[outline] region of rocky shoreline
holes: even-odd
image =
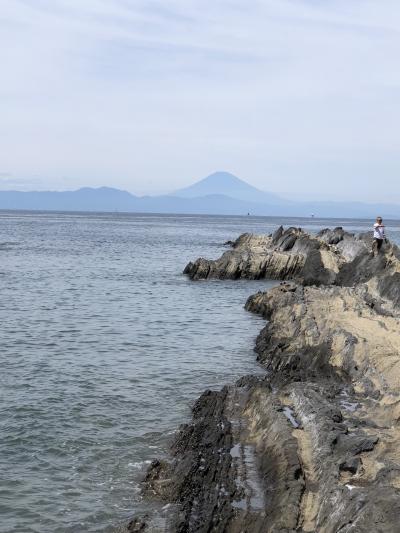
[[[266,292],[259,292],[248,299],[245,309],[263,316],[268,321],[256,341],[257,358],[267,371],[264,377],[247,376],[220,391],[206,391],[194,404],[192,422],[181,427],[172,448],[170,462],[154,461],[146,475],[144,490],[148,497],[158,498],[171,506],[162,526],[156,524],[151,516],[134,518],[126,531],[215,532],[300,532],[400,532],[400,254],[397,246],[387,243],[379,257],[371,257],[370,235],[353,235],[339,228],[324,230],[314,237],[297,228],[279,228],[272,236],[241,235],[218,260],[199,259],[186,265],[185,272],[191,279],[278,279],[282,284]]]

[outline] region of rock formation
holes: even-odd
[[[378,257],[372,258],[370,236],[348,234],[340,228],[325,230],[314,237],[296,228],[280,229],[267,237],[244,234],[220,258],[214,261],[199,259],[184,269],[193,280],[214,278],[285,279],[272,290],[251,295],[245,306],[248,310],[262,315],[267,321],[256,342],[256,354],[267,372],[264,378],[249,376],[217,392],[206,391],[194,405],[192,421],[181,428],[168,463],[154,462],[145,479],[146,492],[174,504],[166,526],[167,531],[181,532],[284,533],[294,532],[343,533],[400,532],[400,250],[389,242]],[[146,523],[136,522],[147,532]]]

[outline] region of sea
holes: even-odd
[[[4,533],[56,533],[111,532],[134,514],[146,512],[149,504],[141,497],[140,482],[149,463],[155,458],[165,457],[179,425],[190,420],[190,407],[203,390],[220,388],[246,374],[262,373],[253,351],[255,338],[266,321],[245,311],[243,307],[248,296],[259,290],[266,290],[277,283],[272,281],[190,281],[182,273],[187,262],[198,257],[216,258],[227,249],[223,242],[234,239],[244,232],[270,233],[280,225],[302,227],[314,233],[324,227],[342,226],[351,231],[369,230],[373,221],[223,216],[206,216],[32,212],[3,212],[0,216],[0,530]],[[400,221],[387,221],[387,234],[396,242],[400,242]]]

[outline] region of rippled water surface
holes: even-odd
[[[246,373],[259,371],[252,350],[255,338],[264,321],[244,311],[243,306],[248,295],[270,286],[269,282],[230,281],[190,282],[180,273],[188,261],[199,256],[218,257],[225,249],[221,244],[245,231],[269,232],[281,223],[317,229],[340,224],[354,230],[368,227],[371,223],[360,221],[284,220],[256,217],[165,216],[108,214],[4,213],[0,214],[0,322],[1,326],[0,480],[0,532],[105,532],[146,505],[140,498],[138,482],[148,461],[165,453],[173,432],[189,415],[190,403],[207,387],[217,388]],[[388,232],[398,241],[399,223],[389,223]]]

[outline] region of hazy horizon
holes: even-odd
[[[0,189],[0,193],[3,191],[10,190],[25,192],[71,192],[79,190],[81,188],[93,188],[93,189],[105,187],[106,188],[115,188],[122,191],[126,191],[138,197],[150,196],[154,196],[154,197],[166,195],[180,197],[180,189],[170,190],[144,194],[136,193],[127,189],[123,189],[106,185],[92,186],[82,185],[81,187],[58,189],[16,189]],[[285,192],[280,193],[276,192],[277,196],[284,200],[299,202],[316,201],[335,201],[335,198],[322,198],[316,193],[302,193],[304,194]],[[357,202],[357,199],[352,198],[348,198],[344,200],[349,203],[353,202]],[[389,200],[387,204],[400,204],[400,202]],[[365,201],[365,204],[373,204],[373,201]],[[189,186],[198,182],[188,183]],[[269,192],[262,189],[258,189],[263,192]],[[338,203],[340,203],[340,199],[337,199]]]
[[[51,0],[3,0],[0,24],[0,56],[2,63],[0,98],[2,152],[0,160],[0,190],[72,190],[85,186],[111,186],[139,195],[168,193],[191,184],[219,169],[226,169],[257,188],[291,198],[400,203],[400,156],[397,129],[400,122],[398,56],[400,49],[400,4],[393,1],[334,0],[328,4],[313,0],[264,0],[244,4],[235,0],[198,2],[125,0]]]

